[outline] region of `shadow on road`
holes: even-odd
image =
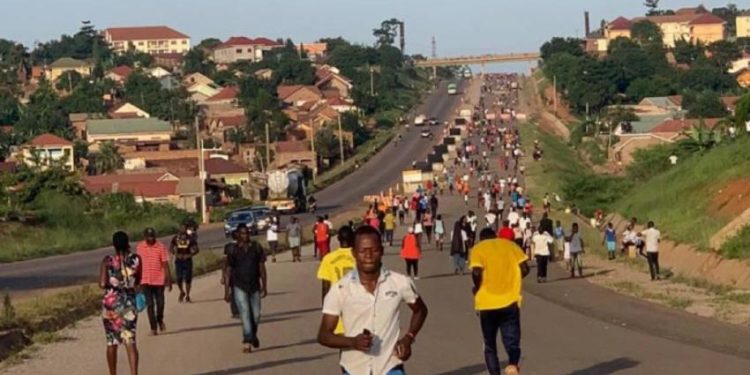
[[[622,357],[600,363],[584,369],[574,371],[566,375],[608,375],[623,370],[638,366],[640,362],[634,360],[630,358]]]
[[[234,368],[195,374],[193,375],[228,375],[248,373],[254,371],[287,365],[295,363],[306,362],[318,360],[334,355],[338,355],[338,353],[327,353],[318,355],[303,357],[283,359],[283,360],[272,361],[243,367]]]
[[[458,369],[447,371],[435,375],[470,375],[481,374],[486,372],[486,366],[483,364],[472,365],[463,367]]]
[[[219,324],[205,326],[195,327],[180,329],[172,331],[167,331],[159,335],[171,335],[191,332],[202,331],[208,331],[218,329],[233,327],[237,327],[242,326],[238,319],[236,322]],[[287,317],[265,318],[261,318],[261,325],[277,322],[295,319],[300,318],[297,316],[291,316]]]
[[[299,346],[303,346],[312,344],[316,344],[319,342],[315,339],[309,339],[307,340],[306,340],[295,343],[266,347],[262,347],[258,350],[253,352],[271,351],[272,350],[282,349]]]
[[[303,314],[315,312],[320,312],[322,308],[320,307],[315,307],[313,308],[303,309],[299,310],[283,311],[270,314],[264,314],[263,316],[264,318],[269,317],[267,318],[289,315]],[[262,322],[263,322],[267,320],[262,320]]]

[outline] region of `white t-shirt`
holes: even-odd
[[[278,226],[275,224],[270,224],[267,230],[267,241],[278,241]]]
[[[511,225],[512,226],[518,224],[520,217],[520,215],[516,212],[515,211],[511,211],[508,215],[507,219]]]
[[[675,155],[671,155],[669,158],[670,162],[672,165],[676,165],[678,160],[678,157]]]
[[[659,251],[658,247],[660,239],[660,231],[654,228],[649,228],[642,232],[643,238],[644,236],[645,248],[646,252],[653,252],[655,253]]]
[[[494,225],[495,221],[496,221],[497,217],[494,213],[491,212],[487,212],[489,213],[485,214],[485,218],[488,226]]]
[[[531,238],[532,242],[533,250],[535,255],[548,256],[550,255],[549,246],[553,241],[553,239],[550,235],[545,232],[541,233],[535,232]]]
[[[373,345],[368,353],[352,350],[341,351],[340,365],[351,374],[384,374],[403,362],[394,354],[396,344],[401,336],[400,314],[402,302],[409,304],[415,303],[419,297],[416,288],[411,280],[403,275],[383,269],[381,273],[375,295],[368,292],[361,283],[356,271],[351,272],[332,286],[323,303],[323,314],[339,317],[343,323],[345,331],[358,334],[367,328],[374,337]]]
[[[423,233],[423,228],[421,223],[415,223],[414,228],[414,232],[415,234],[419,234]]]
[[[527,217],[525,218],[521,218],[519,222],[519,225],[521,229],[525,231],[526,229],[530,227],[531,223],[531,219]]]

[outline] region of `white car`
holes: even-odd
[[[421,131],[420,136],[423,138],[432,138],[432,134],[430,130],[429,129],[425,129]]]

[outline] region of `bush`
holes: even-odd
[[[723,244],[720,249],[720,254],[725,257],[731,259],[745,259],[750,258],[750,224],[742,228],[738,233]]]
[[[638,181],[644,181],[666,170],[670,167],[669,157],[674,154],[681,158],[687,155],[678,147],[673,144],[663,144],[649,148],[636,150],[633,156],[633,162],[626,167],[626,172],[631,179]]]
[[[220,222],[224,221],[229,213],[237,209],[252,205],[252,201],[245,199],[236,199],[231,202],[225,206],[221,207],[217,207],[213,209],[210,213],[210,222]]]
[[[588,216],[592,216],[597,209],[608,210],[612,204],[621,198],[632,186],[628,179],[620,177],[610,176],[602,176],[590,173],[569,176],[565,179],[563,185],[563,192],[565,199],[576,203],[582,214]]]

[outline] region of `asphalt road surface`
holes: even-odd
[[[364,195],[378,193],[395,184],[400,178],[402,170],[410,166],[414,160],[423,159],[428,154],[435,142],[420,137],[419,130],[412,125],[410,131],[403,132],[403,138],[397,147],[389,144],[356,171],[316,194],[319,211],[315,214],[333,214],[344,210],[360,203]],[[0,290],[9,291],[11,295],[30,294],[45,288],[67,286],[89,281],[95,281],[98,274],[98,266],[103,256],[112,251],[108,246],[100,249],[25,261],[0,264]],[[453,112],[462,95],[448,96],[445,82],[417,109],[416,113],[435,117],[440,121],[441,125],[431,127],[435,135],[443,129],[442,122],[453,118]],[[203,249],[223,245],[226,241],[222,227],[219,225],[203,226],[199,232],[199,244]],[[303,225],[314,221],[313,215],[304,214],[300,215]],[[462,82],[458,85],[461,92],[469,86],[469,82]],[[85,228],[82,228],[81,235],[85,235]],[[168,241],[169,237],[161,240]]]

